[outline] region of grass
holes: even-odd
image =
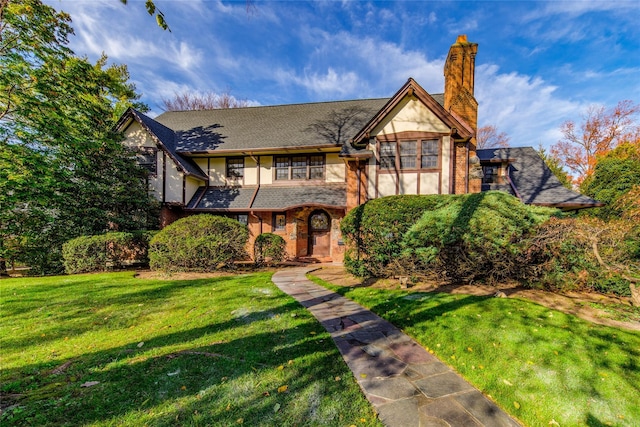
[[[134,278],[132,272],[40,278],[0,280],[0,388],[3,410],[0,417],[1,425],[173,426],[178,425],[226,426],[235,425],[267,426],[312,425],[323,426],[380,425],[329,336],[307,311],[273,285],[267,273],[197,280],[146,280]]]
[[[399,290],[383,290],[364,287],[347,288],[335,286],[313,277],[315,281],[365,306],[403,330],[459,373],[508,412],[528,426],[640,426],[640,333],[601,326],[524,300]]]
[[[640,307],[630,306],[622,304],[605,304],[593,302],[588,303],[590,307],[598,309],[603,311],[606,313],[606,317],[615,320],[629,322],[629,321],[640,322]]]

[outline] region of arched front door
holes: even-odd
[[[309,231],[309,254],[313,256],[330,256],[330,231],[331,223],[330,216],[324,211],[318,210],[311,213],[309,217],[309,223],[308,227]]]

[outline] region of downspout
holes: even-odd
[[[470,154],[469,145],[469,139],[466,143],[466,165],[465,186],[465,194],[469,194],[469,163],[470,165],[469,158],[469,152]]]
[[[249,203],[249,209],[251,209],[260,188],[260,181],[261,171],[260,156],[255,157],[252,153],[249,153],[249,156],[253,159],[256,164],[257,170],[257,186],[251,199]],[[251,210],[248,213],[252,216],[258,219],[259,225],[259,234],[263,234],[263,221],[261,216],[256,215],[255,211]]]
[[[356,163],[357,167],[356,173],[357,177],[357,206],[360,206],[361,202],[361,171],[360,160],[358,159]]]

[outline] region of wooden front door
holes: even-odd
[[[313,256],[330,256],[330,217],[325,211],[314,211],[309,217],[309,254]]]

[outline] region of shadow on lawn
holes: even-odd
[[[198,339],[208,334],[244,326],[242,321],[235,319],[145,340],[144,347],[138,348],[136,341],[108,350],[84,354],[80,357],[56,361],[59,366],[71,362],[58,373],[52,373],[50,363],[31,364],[4,373],[5,377],[25,381],[19,389],[8,389],[23,407],[17,414],[4,413],[3,424],[76,425],[113,419],[118,422],[129,412],[141,410],[150,413],[156,405],[174,402],[170,409],[151,417],[154,424],[165,425],[180,424],[199,412],[204,424],[218,423],[220,419],[239,416],[249,419],[268,419],[275,416],[273,395],[281,398],[277,401],[295,400],[293,394],[313,385],[317,380],[343,374],[344,366],[330,338],[310,333],[319,330],[319,325],[313,320],[305,321],[292,328],[254,334],[226,342],[216,342],[180,351],[168,351],[163,348]],[[289,396],[279,395],[277,389],[281,382],[258,384],[242,397],[242,407],[230,396],[225,395],[223,389],[240,377],[257,375],[266,370],[275,372],[280,365],[284,365]],[[277,314],[283,315],[303,310],[296,302],[290,302],[264,311],[251,313],[256,322]],[[80,387],[86,381],[99,381],[97,385],[87,388]],[[197,401],[179,402],[188,396],[196,397]],[[316,355],[312,363],[303,361],[311,354]],[[313,402],[295,402],[298,406],[317,404]],[[297,361],[292,366],[287,365],[289,360]],[[2,388],[7,396],[6,382]],[[335,392],[342,387],[338,382]]]
[[[435,342],[427,342],[430,328],[455,334],[459,325],[465,332],[464,336],[457,336],[453,345],[463,349],[470,333],[477,336],[477,342],[484,342],[488,348],[486,366],[493,365],[498,371],[509,364],[517,363],[520,367],[518,383],[522,395],[538,393],[545,388],[539,382],[552,381],[553,386],[565,389],[567,394],[578,393],[588,399],[600,400],[606,398],[601,394],[609,377],[616,377],[626,398],[627,417],[637,412],[630,409],[636,404],[629,396],[640,395],[640,341],[637,333],[594,324],[571,315],[549,309],[539,304],[512,299],[503,299],[491,297],[427,293],[413,294],[403,293],[373,305],[372,310],[402,329],[410,328],[418,332],[415,338],[425,346],[432,347]],[[590,412],[585,422],[590,426],[605,425]],[[492,387],[503,388],[498,375]],[[482,354],[484,349],[473,346],[475,354]],[[482,323],[478,315],[491,321]],[[464,371],[464,366],[455,366]]]
[[[194,280],[169,280],[159,285],[157,280],[152,282],[128,277],[125,284],[96,283],[95,280],[79,281],[55,286],[59,289],[59,298],[28,298],[23,296],[15,301],[8,300],[3,306],[2,318],[28,317],[34,314],[32,309],[26,307],[41,306],[37,311],[42,313],[53,312],[46,320],[52,326],[48,328],[38,325],[38,336],[30,335],[21,338],[6,336],[2,338],[2,345],[8,348],[22,349],[32,346],[35,340],[41,344],[58,340],[70,336],[77,336],[100,327],[111,328],[125,328],[135,324],[137,313],[144,311],[146,317],[164,311],[163,302],[184,289],[205,288],[209,289],[214,288],[216,284],[228,281],[228,277],[213,278]],[[44,291],[35,286],[23,292],[26,296],[45,292]],[[67,295],[82,295],[79,298],[69,301]],[[108,309],[114,306],[122,307],[122,310],[112,312]],[[51,292],[51,288],[46,285],[47,289]]]

